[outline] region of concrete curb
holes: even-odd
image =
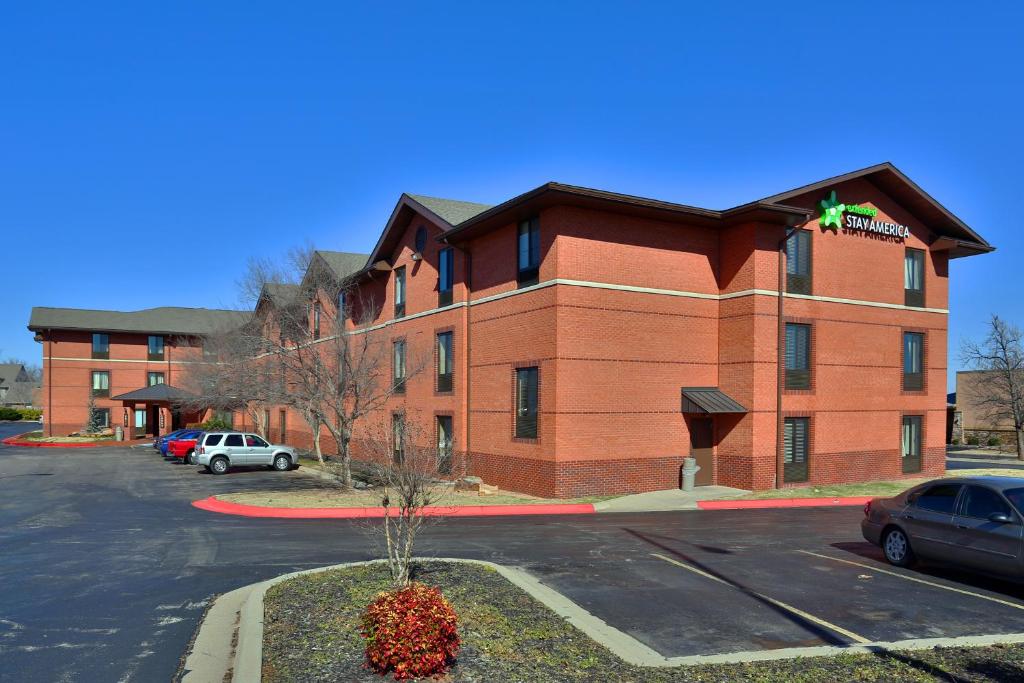
[[[768,499],[718,500],[699,501],[696,506],[702,510],[750,509],[785,508],[835,506],[861,506],[879,496],[860,496],[858,497],[836,497]]]
[[[669,667],[711,664],[730,664],[855,653],[873,653],[946,647],[961,647],[1024,643],[1024,633],[901,640],[890,642],[874,642],[845,646],[825,646],[667,657],[600,619],[524,570],[486,561],[457,558],[429,558],[429,561],[474,564],[491,568],[627,663],[648,667]],[[203,683],[228,681],[246,683],[261,680],[265,592],[273,585],[297,577],[336,569],[381,563],[385,560],[345,563],[289,573],[230,592],[217,599],[201,623],[192,648],[185,660],[182,683]]]
[[[298,519],[360,519],[385,517],[385,510],[379,507],[341,508],[283,508],[246,505],[220,500],[215,495],[208,498],[193,501],[192,505],[199,509],[225,514],[249,517]],[[592,504],[534,504],[525,505],[438,506],[422,508],[422,515],[428,517],[512,516],[535,515],[592,514],[596,511]]]

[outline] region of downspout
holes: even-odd
[[[777,382],[776,405],[776,448],[775,489],[783,488],[784,480],[784,436],[783,399],[785,338],[784,307],[784,299],[786,260],[786,244],[791,236],[797,232],[801,226],[793,226],[788,228],[778,247],[778,252],[777,333]]]

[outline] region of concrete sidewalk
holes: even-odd
[[[722,486],[700,486],[689,492],[678,489],[663,490],[623,496],[595,503],[594,508],[596,512],[648,512],[698,509],[697,502],[702,501],[737,497],[750,492],[746,490]]]

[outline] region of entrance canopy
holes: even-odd
[[[177,401],[195,398],[193,394],[166,384],[156,384],[112,397],[112,400],[118,400],[122,401],[152,403]]]
[[[745,414],[748,410],[716,387],[683,387],[682,392],[682,412],[688,414]]]

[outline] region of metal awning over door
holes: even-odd
[[[697,414],[701,415],[716,414],[746,414],[747,409],[716,387],[683,387],[682,392],[682,413],[687,414]]]

